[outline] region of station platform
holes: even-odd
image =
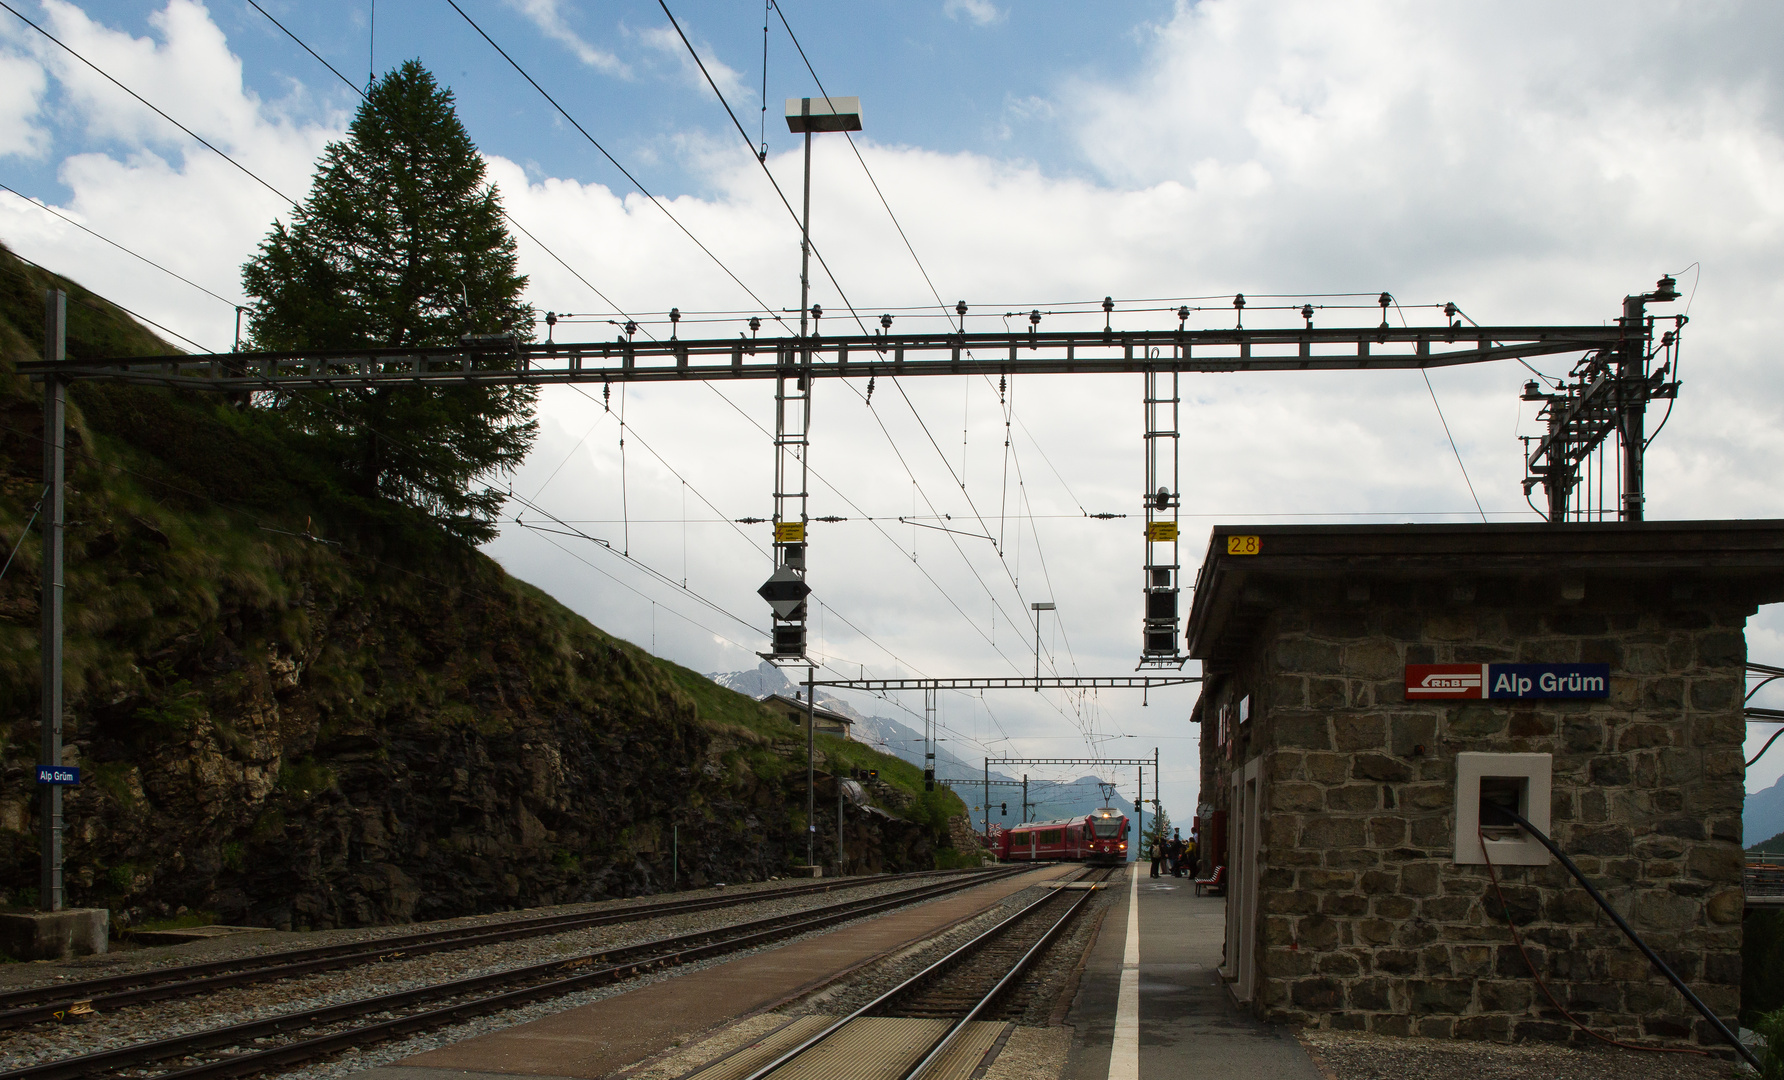
[[[1018,891],[1078,872],[1079,866],[1067,864],[1045,867],[644,986],[590,1003],[410,1057],[395,1064],[356,1072],[349,1080],[495,1080],[513,1077],[558,1080],[600,1080],[629,1069],[659,1053],[730,1022],[767,1010],[806,994],[855,969],[985,911]]]
[[[1219,976],[1225,929],[1225,901],[1219,897],[1196,897],[1190,878],[1148,877],[1149,864],[1130,864],[1126,902],[1109,910],[1085,965],[1078,990],[1064,1018],[1075,1033],[1061,1080],[1162,1080],[1193,1076],[1198,1080],[1322,1080],[1322,1074],[1291,1033],[1259,1022],[1235,1007]]]

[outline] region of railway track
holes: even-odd
[[[1028,865],[951,875],[947,880],[781,916],[366,998],[0,1072],[0,1080],[73,1080],[86,1077],[214,1078],[251,1076],[285,1069],[353,1048],[361,1048],[534,1002],[612,983],[647,972],[754,947],[1032,870]]]
[[[783,1040],[766,1039],[749,1049],[770,1060],[755,1062],[733,1055],[695,1074],[690,1080],[910,1080],[941,1072],[967,1074],[997,1036],[994,1025],[978,1023],[996,1017],[1003,1001],[1094,894],[1088,889],[1061,888],[1030,903],[851,1014],[823,1026],[806,1017],[782,1030]],[[1093,884],[1107,880],[1117,869],[1091,869],[1078,881]]]
[[[360,965],[390,961],[601,926],[860,887],[899,879],[936,876],[934,871],[910,874],[866,877],[717,896],[609,908],[598,911],[545,915],[385,937],[370,941],[320,946],[52,984],[0,993],[0,1030],[59,1019],[73,1005],[103,1011]]]

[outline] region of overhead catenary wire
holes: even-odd
[[[506,220],[598,297],[618,314],[626,315],[621,307],[512,216],[506,208],[502,206],[501,213]],[[363,100],[368,100],[368,93],[376,78],[369,78],[367,88],[362,90],[274,16],[254,0],[246,1],[301,48],[325,67]]]
[[[29,533],[30,529],[50,492],[50,488],[46,486],[38,501],[21,529],[19,537],[13,546],[4,564],[0,566],[0,580],[4,579],[5,575]]]
[[[885,211],[933,297],[938,308],[945,315],[948,310],[945,302],[893,209],[850,133],[845,131],[844,134],[851,149]],[[989,533],[989,528],[971,496],[966,484],[964,475],[965,461],[963,448],[962,474],[956,476],[946,456],[942,451],[903,387],[901,381],[895,377],[891,380],[934,448],[958,486],[980,524],[981,529]],[[810,59],[805,52],[785,13],[775,0],[767,0],[768,5],[775,11],[807,70],[820,92],[828,98],[828,92]],[[1019,581],[1003,556],[1002,543],[1002,530],[1000,526],[999,535],[996,545],[999,561],[1004,567],[1020,603],[1023,599]],[[1004,404],[1007,410],[1006,423],[1006,451],[1009,447],[1008,430],[1008,418],[1014,416],[1013,399],[1005,403],[1004,395],[1000,389],[1000,404]],[[1034,533],[1037,549],[1040,544],[1038,533]],[[1062,486],[1066,487],[1067,493],[1071,495],[1070,489],[1061,478]],[[990,385],[989,376],[984,376],[987,385]],[[1061,624],[1061,632],[1064,633],[1064,628]],[[1072,495],[1074,502],[1079,501]],[[1034,436],[1030,433],[1031,442]],[[1045,563],[1043,556],[1043,568]],[[1051,584],[1049,577],[1049,589]]]
[[[150,266],[233,308],[241,308],[241,304],[230,300],[79,222],[55,210],[45,203],[28,196],[1,182],[0,189],[9,192],[18,198]]]
[[[296,205],[294,200],[231,156],[197,134],[99,67],[68,45],[28,18],[4,0],[0,0],[0,5],[28,26],[142,104],[146,106],[190,137],[218,155],[287,204]]]
[[[287,203],[295,206],[295,202],[275,187],[253,173],[239,162],[225,153],[213,144],[199,136],[183,125],[174,120],[159,108],[150,103],[145,99],[131,91],[121,83],[114,79],[89,61],[86,60],[86,58],[81,56],[63,43],[55,39],[40,27],[38,27],[28,19],[26,19],[14,9],[0,1],[0,6],[4,6],[14,14],[18,16],[29,25],[31,25],[33,29],[36,29],[46,37],[50,37],[52,41],[66,50],[72,55],[74,55],[84,63],[91,67],[100,74],[106,77],[110,81],[119,86],[120,88],[125,90],[138,100],[152,109],[164,118],[174,125],[209,149],[228,160],[233,165],[245,174],[254,179],[264,187],[276,194]],[[125,312],[133,317],[137,318],[154,327],[181,339],[191,345],[195,348],[203,352],[210,352],[214,351],[205,346],[182,335],[164,326],[134,312],[122,307],[121,305],[112,305]],[[559,258],[547,247],[541,243],[538,245],[555,259],[556,259],[568,269],[573,274],[599,296],[606,302],[617,310],[620,310],[618,305],[614,303],[591,284],[566,263],[563,263],[563,259]],[[315,55],[314,51],[309,49],[308,46],[303,44],[301,40],[296,38],[295,35],[290,35],[290,33],[283,25],[278,23],[276,19],[274,21],[275,25],[278,25],[280,29],[284,31],[301,45],[314,56]],[[535,237],[517,222],[515,222],[510,216],[509,221],[513,224],[531,239],[533,239],[535,243],[539,243],[536,237]],[[253,5],[271,20],[271,15],[257,5]],[[350,80],[342,80],[347,82],[347,84],[358,92],[358,88],[352,84]],[[327,65],[325,60],[324,62],[338,77],[340,73],[333,69],[332,65]],[[38,264],[32,263],[28,260],[20,259],[30,265],[36,266]],[[549,95],[546,95],[548,100],[552,100]],[[650,195],[654,202],[656,197]],[[553,101],[551,103],[555,106],[557,102]],[[461,8],[460,12],[462,16],[464,14]],[[642,185],[640,185],[640,190],[643,191]],[[649,191],[644,192],[649,196]],[[668,215],[673,219],[673,214]],[[471,21],[467,15],[467,21]],[[666,208],[664,208],[666,214],[668,212]],[[505,52],[503,57],[507,58]],[[617,167],[618,163],[616,160],[615,164]],[[734,275],[732,275],[733,279],[736,280]],[[529,82],[533,81],[529,77]],[[458,7],[455,3],[454,8]],[[493,40],[490,44],[494,45]],[[318,55],[317,60],[321,59]],[[525,75],[524,70],[521,74]],[[621,172],[625,171],[622,167]],[[486,39],[487,41],[487,35],[484,35]],[[592,138],[589,141],[594,142]],[[599,144],[597,143],[597,148],[599,148]],[[742,284],[740,280],[739,282],[740,286]],[[686,231],[684,226],[683,232]],[[473,25],[475,28],[475,24],[473,21]],[[498,51],[501,51],[498,46]],[[584,132],[585,136],[588,133]],[[695,243],[698,243],[697,238]],[[721,262],[721,267],[724,267]],[[729,273],[728,268],[726,273]],[[749,291],[746,286],[746,291]],[[774,313],[770,312],[771,316]],[[224,302],[228,302],[226,299]],[[481,33],[480,27],[479,32]],[[534,85],[537,86],[536,82]],[[220,299],[224,298],[218,297]]]
[[[209,347],[194,340],[118,303],[106,300],[107,305],[132,317],[145,324],[161,331],[189,344],[200,353],[215,353]],[[54,276],[54,271],[12,251],[12,256],[27,265]],[[71,295],[70,301],[97,311],[105,311],[103,307]]]
[[[610,163],[654,205],[716,265],[772,318],[785,324],[785,320],[764,301],[674,215],[662,201],[640,182],[504,49],[454,0],[445,0],[449,5],[562,116]]]

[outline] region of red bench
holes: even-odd
[[[1216,867],[1212,875],[1205,878],[1194,878],[1195,895],[1202,896],[1205,889],[1218,894],[1224,895],[1226,866],[1223,864]]]

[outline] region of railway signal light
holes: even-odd
[[[1007,816],[1007,802],[1000,803],[1000,816]]]
[[[758,594],[769,602],[777,619],[786,620],[798,620],[803,617],[805,601],[811,590],[797,571],[783,564],[758,590]]]

